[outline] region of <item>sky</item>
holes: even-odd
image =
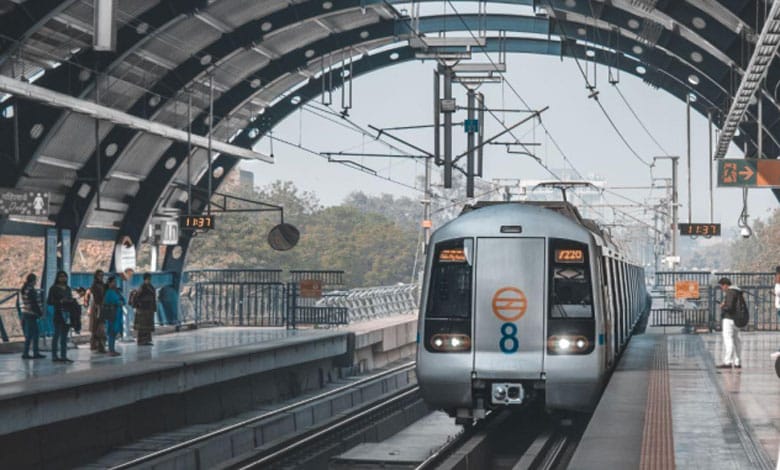
[[[627,186],[649,186],[652,170],[632,154],[613,129],[585,88],[584,81],[573,59],[561,59],[557,57],[515,54],[508,57],[506,80],[534,110],[550,106],[541,116],[551,135],[577,170],[587,177],[594,175],[604,178],[608,187]],[[277,161],[272,165],[256,162],[242,163],[242,168],[254,171],[256,187],[278,180],[292,180],[299,188],[315,192],[324,205],[338,205],[350,192],[358,190],[368,194],[387,193],[421,199],[422,193],[411,188],[423,173],[422,161],[394,158],[353,158],[358,162],[375,170],[380,177],[368,175],[275,140],[273,149]],[[638,77],[620,72],[618,87],[662,149],[652,141],[607,79],[607,67],[598,66],[596,74],[600,100],[629,143],[645,161],[664,154],[680,156],[680,222],[688,221],[686,150],[686,105],[671,95],[646,85]],[[369,124],[381,128],[432,123],[432,73],[435,63],[415,61],[396,65],[355,79],[351,121],[366,129]],[[289,117],[274,129],[274,136],[318,152],[348,151],[381,153],[396,152],[366,136],[353,131],[317,116],[307,107]],[[708,120],[692,109],[692,222],[709,222],[708,137]],[[503,178],[538,180],[552,178],[537,162],[527,156],[509,155],[503,146],[488,146],[485,150],[485,181]],[[741,189],[715,187],[714,223],[722,222],[725,231],[735,228],[742,207]],[[515,133],[523,142],[537,142],[536,155],[552,169],[568,167],[560,153],[538,125],[524,124]],[[481,89],[490,108],[525,108],[506,84],[484,84]],[[747,194],[750,218],[765,217],[778,205],[772,191],[754,189]],[[432,130],[397,132],[420,147],[433,150]],[[616,190],[624,196],[644,202],[648,196],[662,196],[662,190]],[[653,178],[671,177],[671,162],[661,161],[652,171]],[[465,149],[465,135],[461,127],[454,130],[455,153]],[[495,119],[487,117],[486,135],[491,136],[504,129]],[[525,115],[514,113],[498,114],[510,126]],[[455,93],[459,105],[465,105],[465,89],[456,84]],[[644,220],[652,220],[641,209],[621,208]],[[261,152],[270,153],[270,141],[264,138],[256,147]],[[726,158],[742,158],[742,154],[733,144]],[[625,200],[607,194],[606,202],[628,204]],[[441,168],[434,168],[434,184],[440,183]],[[455,116],[456,123],[465,117],[465,110]],[[333,101],[339,103],[340,97],[337,91]],[[394,183],[382,178],[391,178],[403,184]]]

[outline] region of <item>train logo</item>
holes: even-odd
[[[527,309],[527,299],[523,291],[514,287],[504,287],[496,291],[492,299],[492,310],[495,316],[501,320],[507,322],[513,322],[520,319],[525,313]]]

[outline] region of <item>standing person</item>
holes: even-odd
[[[122,291],[128,294],[128,302],[125,303],[122,313],[124,314],[120,319],[123,323],[123,325],[118,334],[126,339],[131,339],[131,326],[134,325],[135,317],[133,293],[130,289],[132,285],[132,281],[134,274],[134,270],[131,268],[126,268],[120,276],[122,280],[123,289],[119,290],[121,296]],[[124,322],[126,322],[127,329],[125,331],[124,326],[125,326]]]
[[[63,271],[58,271],[54,285],[49,290],[47,300],[47,304],[54,307],[54,315],[53,319],[54,331],[52,339],[52,358],[53,362],[59,362],[72,363],[73,361],[67,358],[67,333],[69,328],[68,323],[70,316],[70,310],[67,304],[75,302],[71,289],[67,284],[68,278],[67,274]]]
[[[741,368],[740,354],[741,352],[741,342],[739,336],[739,330],[734,321],[736,317],[737,303],[742,293],[740,289],[732,284],[729,278],[724,277],[717,281],[724,293],[724,299],[721,304],[722,316],[722,331],[724,346],[724,362],[716,367],[720,369],[727,369],[732,367]]]
[[[121,332],[121,324],[122,307],[124,304],[124,300],[118,290],[115,276],[109,276],[102,307],[102,316],[105,322],[105,328],[108,338],[108,356],[118,356],[121,354],[116,351],[115,346],[117,333]]]
[[[22,324],[25,337],[23,359],[34,359],[45,358],[46,356],[39,353],[39,334],[38,321],[43,315],[43,311],[40,304],[38,293],[35,287],[37,276],[31,273],[26,278],[26,280],[20,291],[22,307]],[[33,356],[29,355],[32,344]]]
[[[134,328],[137,335],[137,344],[143,346],[152,346],[152,331],[154,331],[154,314],[156,310],[156,291],[154,287],[151,283],[151,274],[146,272],[143,276],[143,283],[135,293],[135,295],[131,294],[132,301],[135,312]]]
[[[93,278],[93,282],[89,290],[89,308],[88,313],[90,325],[90,344],[91,350],[100,353],[106,353],[106,337],[105,324],[101,316],[101,311],[104,300],[106,287],[103,281],[104,274],[102,270],[96,270]]]

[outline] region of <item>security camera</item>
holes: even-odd
[[[747,227],[742,227],[740,231],[740,234],[742,238],[747,239],[752,235],[752,231]]]

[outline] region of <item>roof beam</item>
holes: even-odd
[[[724,120],[722,128],[714,158],[719,159],[724,157],[736,131],[743,119],[751,100],[755,95],[767,73],[770,64],[777,52],[780,45],[780,0],[774,0],[769,14],[758,39],[753,54],[745,71],[736,94],[733,99],[727,116]]]
[[[50,90],[45,88],[8,77],[0,75],[0,91],[11,94],[58,108],[82,114],[95,119],[105,120],[120,125],[175,141],[185,143],[191,141],[192,145],[203,148],[211,148],[216,152],[228,154],[240,158],[258,160],[273,164],[273,158],[253,150],[212,139],[210,146],[207,136],[196,135],[153,121],[134,116],[118,110]]]

